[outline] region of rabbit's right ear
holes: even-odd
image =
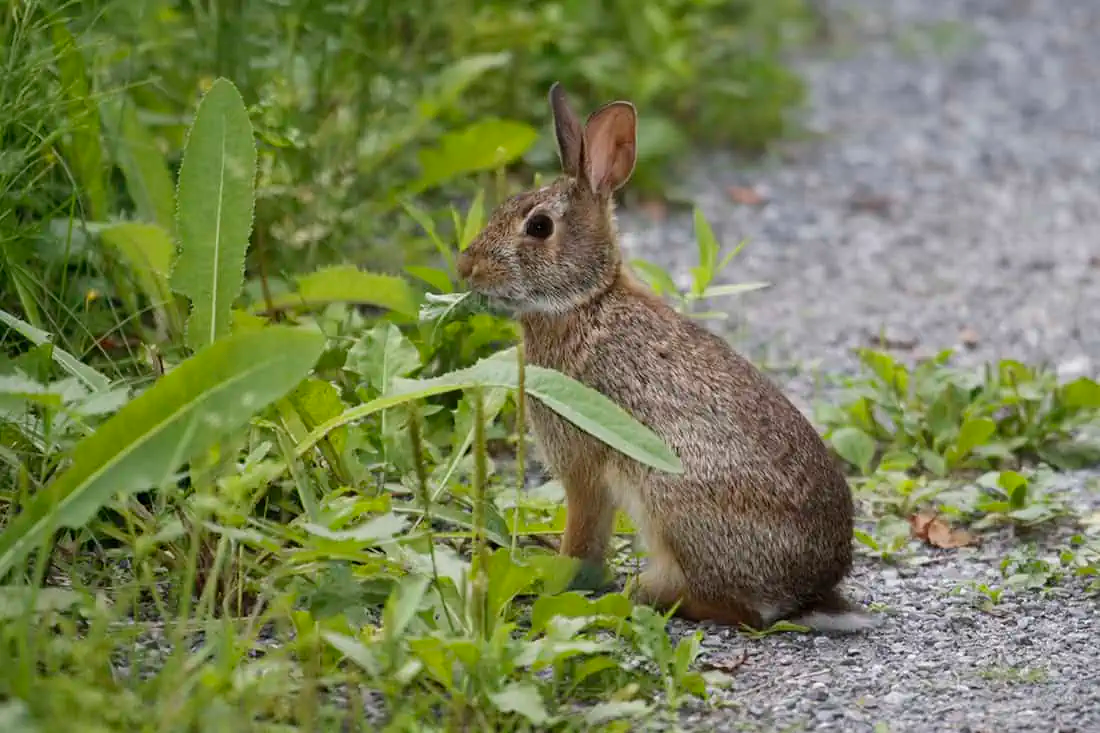
[[[584,134],[582,125],[570,106],[560,83],[554,82],[550,89],[549,98],[552,111],[559,155],[563,171],[566,175],[574,178],[580,175],[582,168],[584,141]]]

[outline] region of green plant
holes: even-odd
[[[1089,579],[1089,589],[1095,593],[1100,587],[1096,580],[1100,573],[1100,547],[1079,535],[1073,537],[1068,544],[1053,553],[1041,554],[1035,544],[1012,550],[1000,565],[1006,587],[1019,591],[1038,591],[1045,594],[1057,593],[1060,584],[1071,578]]]
[[[517,513],[505,520],[501,498],[515,496],[513,482],[490,463],[490,435],[509,435],[500,418],[505,405],[531,395],[618,450],[661,471],[681,471],[678,460],[658,438],[606,398],[559,373],[525,364],[519,349],[507,349],[464,368],[441,373],[425,328],[401,330],[402,311],[369,322],[336,304],[282,314],[289,324],[274,325],[261,315],[236,308],[252,210],[248,121],[235,86],[219,78],[200,104],[185,147],[177,205],[178,252],[169,252],[161,287],[190,304],[185,331],[172,331],[176,355],[145,385],[110,378],[83,363],[29,323],[1,311],[0,318],[34,347],[0,374],[0,421],[7,446],[35,453],[37,462],[7,456],[21,483],[4,497],[0,558],[0,644],[16,664],[0,672],[0,693],[20,703],[12,714],[50,726],[79,710],[92,727],[123,731],[153,721],[160,731],[204,727],[219,716],[243,730],[271,721],[313,730],[356,715],[332,696],[338,686],[379,695],[388,730],[419,730],[426,719],[442,729],[473,724],[493,729],[620,729],[658,704],[673,709],[684,695],[705,695],[704,679],[691,667],[699,651],[698,635],[671,645],[663,617],[617,593],[594,599],[563,591],[577,569],[574,562],[527,543]],[[168,652],[152,654],[133,644],[151,618],[163,629]],[[271,629],[286,648],[256,658],[262,629]],[[55,589],[47,579],[59,571],[72,590]],[[112,673],[121,654],[133,676]],[[438,398],[459,393],[452,407]]]
[[[1100,385],[1084,376],[1065,384],[1058,384],[1054,375],[1008,359],[979,373],[948,367],[949,350],[910,368],[883,352],[863,349],[858,352],[866,375],[848,382],[848,396],[841,406],[819,406],[818,419],[827,427],[826,434],[839,455],[862,474],[869,474],[879,462],[945,476],[960,469],[986,471],[1040,461],[1059,467],[1083,466],[1100,460],[1100,446],[1081,429],[1100,420]]]
[[[709,224],[700,209],[696,208],[694,212],[694,226],[698,255],[698,264],[691,268],[692,283],[688,291],[681,291],[676,285],[669,273],[657,265],[641,259],[633,260],[632,265],[656,293],[672,300],[673,306],[680,312],[695,318],[726,318],[728,314],[723,311],[696,312],[695,305],[700,301],[742,294],[767,287],[768,283],[754,282],[720,285],[713,285],[714,280],[727,268],[744,246],[742,242],[719,259],[722,247],[717,241]]]

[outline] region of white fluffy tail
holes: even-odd
[[[813,604],[806,608],[798,615],[789,619],[793,623],[808,627],[812,630],[827,633],[858,633],[876,628],[882,624],[883,617],[874,615],[861,609],[850,601],[836,587],[820,595]]]
[[[791,623],[807,627],[817,632],[842,634],[864,632],[878,627],[882,624],[883,618],[862,611],[849,610],[837,612],[812,611],[790,619]]]

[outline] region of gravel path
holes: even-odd
[[[853,347],[868,345],[883,328],[907,358],[968,342],[959,359],[972,363],[1006,356],[1055,364],[1066,376],[1098,373],[1100,354],[1100,2],[1091,0],[833,0],[838,39],[834,49],[801,65],[811,84],[810,127],[823,138],[789,146],[762,165],[712,155],[695,165],[688,189],[725,242],[750,241],[728,276],[731,281],[766,280],[774,286],[726,304],[745,328],[741,344],[756,360],[835,372],[854,368]],[[917,562],[893,566],[862,558],[852,584],[854,596],[886,607],[889,619],[881,630],[865,637],[774,636],[758,641],[706,627],[705,649],[712,659],[748,657],[724,697],[730,707],[685,715],[685,727],[699,730],[1100,731],[1100,611],[1081,583],[1068,583],[1055,597],[1007,593],[1000,604],[983,611],[973,595],[949,595],[962,582],[1000,583],[1000,561],[1022,543],[1006,534],[989,538],[980,549],[960,551],[915,550]],[[683,275],[695,260],[689,218],[677,214],[657,223],[633,213],[622,222],[628,248]],[[1082,508],[1100,506],[1097,476],[1080,473],[1063,477]],[[763,205],[735,204],[729,187],[751,186],[766,197]],[[800,401],[808,399],[812,379],[795,376],[788,386]],[[1054,549],[1069,533],[1065,529],[1040,545]]]

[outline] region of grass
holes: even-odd
[[[653,154],[639,174],[657,182],[688,136],[755,148],[785,130],[781,113],[798,97],[799,82],[776,60],[788,27],[802,13],[794,3],[675,1],[609,5],[597,21],[577,3],[445,5],[422,1],[398,11],[349,2],[311,13],[304,3],[117,3],[52,4],[21,0],[4,12],[0,111],[0,527],[0,728],[17,732],[57,730],[76,720],[92,731],[155,730],[632,730],[647,721],[668,721],[730,679],[698,666],[701,632],[670,636],[665,618],[619,591],[596,596],[569,590],[575,567],[547,546],[565,523],[557,482],[531,487],[523,419],[528,396],[548,397],[614,447],[664,470],[676,470],[677,458],[654,436],[591,389],[524,363],[515,326],[459,292],[453,260],[481,228],[489,207],[547,164],[543,90],[558,77],[588,104],[624,94],[655,112],[641,147]],[[912,553],[907,517],[930,506],[977,531],[1006,524],[1025,532],[1078,519],[1058,491],[1057,472],[1093,461],[1100,388],[1087,378],[1062,385],[1044,371],[1009,361],[975,374],[951,369],[948,355],[914,369],[878,352],[864,352],[865,369],[841,404],[821,408],[824,433],[849,468],[862,511],[882,528],[859,537],[866,551],[890,562]],[[1097,541],[1087,526],[1058,553],[1024,549],[1004,559],[1005,588],[975,588],[991,604],[1005,592],[1048,592],[1097,574]],[[697,264],[686,292],[652,264],[635,262],[639,274],[686,315],[710,319],[713,300],[765,286],[761,283],[716,284],[741,247],[723,251],[702,215],[696,215]],[[782,626],[746,633],[750,639],[788,630]],[[715,62],[729,74],[704,73]]]

